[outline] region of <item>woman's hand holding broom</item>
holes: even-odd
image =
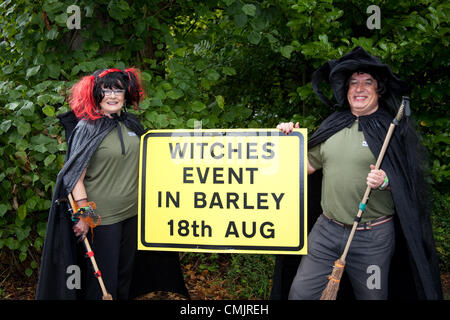
[[[89,230],[89,226],[85,221],[81,220],[80,220],[73,226],[73,230],[75,234],[75,236],[80,237],[80,240],[83,240],[86,236]]]

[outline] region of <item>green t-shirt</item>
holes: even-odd
[[[331,218],[346,224],[353,224],[353,221],[358,211],[358,207],[363,197],[367,186],[366,181],[367,176],[370,171],[370,164],[375,165],[376,160],[369,148],[362,131],[358,131],[358,122],[356,121],[350,128],[344,128],[319,145],[311,149],[308,153],[308,158],[312,167],[316,169],[323,168],[323,173],[321,205],[324,212],[327,216]],[[366,222],[384,216],[394,214],[394,206],[391,193],[389,190],[381,191],[372,189],[368,200],[366,209],[363,213],[361,221]]]
[[[93,155],[88,164],[84,182],[85,187],[89,201],[95,201],[97,208],[96,213],[101,216],[101,225],[107,225],[119,222],[136,215],[138,211],[138,183],[139,149],[140,139],[136,134],[127,128],[123,123],[119,121],[125,147],[125,153],[123,156],[117,128],[115,128],[107,134]]]

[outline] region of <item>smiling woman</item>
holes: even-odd
[[[36,299],[65,299],[77,297],[92,300],[102,298],[102,293],[96,279],[89,272],[82,280],[80,292],[74,292],[66,286],[65,276],[67,267],[75,265],[87,270],[90,262],[79,261],[75,258],[77,249],[74,238],[78,236],[82,240],[91,232],[89,239],[93,239],[93,230],[95,226],[95,239],[86,253],[90,256],[95,255],[105,286],[114,299],[127,299],[136,295],[133,287],[139,287],[147,276],[149,282],[143,286],[154,286],[157,282],[151,276],[134,273],[136,266],[155,264],[155,260],[164,271],[172,269],[170,279],[176,279],[178,288],[168,290],[186,293],[179,266],[178,254],[174,253],[159,256],[137,254],[138,173],[140,136],[144,133],[144,129],[136,116],[125,111],[128,104],[137,107],[143,95],[138,69],[109,69],[96,71],[92,75],[84,77],[73,86],[69,102],[73,112],[79,121],[68,138],[68,147],[65,164],[59,173],[55,188],[54,200],[62,201],[71,194],[76,203],[71,218],[57,203],[51,206],[39,282],[36,295]],[[56,252],[51,249],[59,242],[63,243],[63,249]],[[133,276],[140,279],[140,283],[134,286]],[[89,223],[89,217],[99,222],[94,225]],[[55,275],[62,281],[55,281]],[[160,278],[160,272],[154,272]],[[173,286],[167,282],[164,286]]]
[[[72,87],[71,95],[69,101],[71,107],[77,118],[82,119],[89,119],[93,120],[98,119],[105,115],[109,116],[114,113],[120,115],[122,108],[132,104],[135,108],[144,96],[144,92],[142,86],[138,69],[130,68],[124,70],[115,69],[99,70],[90,75],[84,77]]]
[[[125,90],[121,89],[104,89],[102,86],[102,91],[104,95],[103,99],[100,103],[100,107],[103,113],[104,114],[109,117],[112,118],[111,114],[115,113],[120,116],[121,110],[124,104]]]

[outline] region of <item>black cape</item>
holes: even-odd
[[[77,121],[73,113],[70,111],[58,117],[65,127],[68,140],[68,148],[64,165],[57,176],[47,226],[46,237],[43,248],[39,277],[36,294],[36,299],[83,299],[83,289],[69,289],[66,283],[68,278],[72,274],[66,270],[71,265],[79,266],[83,272],[93,272],[93,270],[83,270],[82,267],[86,264],[82,261],[84,250],[81,243],[77,245],[77,240],[72,229],[73,225],[68,212],[69,205],[67,198],[93,154],[105,136],[112,130],[118,126],[118,121],[122,121],[131,130],[140,136],[146,132],[135,115],[124,112],[120,116],[113,119],[106,117],[93,121]],[[130,292],[130,298],[134,298],[140,295],[153,291],[168,291],[182,294],[189,297],[183,278],[178,253],[174,252],[163,252],[137,251],[132,282]]]
[[[386,172],[390,182],[392,195],[395,206],[396,246],[390,269],[389,280],[389,292],[388,299],[442,299],[442,292],[437,255],[435,247],[429,213],[428,203],[426,199],[425,180],[419,159],[421,154],[420,144],[414,130],[405,119],[394,132],[382,163],[381,168]],[[370,115],[359,117],[359,130],[363,131],[366,140],[372,153],[377,159],[393,116],[383,108],[379,108],[376,112]],[[287,299],[291,285],[302,256],[278,255],[276,258],[271,299]],[[325,119],[318,129],[308,141],[308,148],[312,148],[326,140],[340,130],[353,124],[356,118],[350,110],[335,112]],[[322,211],[320,204],[322,174],[320,169],[308,177],[308,221],[309,231]],[[350,299],[354,298],[350,283],[344,272],[337,299]]]

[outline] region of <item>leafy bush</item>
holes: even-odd
[[[202,289],[213,287],[218,277],[220,280],[220,287],[224,289],[227,295],[226,298],[235,299],[268,299],[270,295],[272,280],[272,273],[275,263],[275,257],[271,255],[243,254],[222,254],[213,253],[209,254],[191,253],[183,253],[181,261],[182,265],[186,266],[187,272],[185,275],[186,280],[189,284],[192,276],[195,282],[202,279],[205,271],[213,276],[211,281],[201,283]],[[219,296],[212,297],[223,299],[219,291]],[[196,273],[190,271],[194,269]]]
[[[225,281],[228,288],[237,294],[236,299],[249,299],[253,298],[260,299],[269,299],[272,281],[272,273],[275,263],[275,257],[271,255],[239,254],[231,255],[231,266],[226,274]]]
[[[437,251],[440,258],[440,267],[443,272],[450,272],[450,235],[448,231],[450,227],[450,218],[448,213],[450,212],[450,197],[447,195],[442,195],[438,192],[434,190],[434,207],[432,217],[432,221],[434,233],[434,237],[436,244]]]

